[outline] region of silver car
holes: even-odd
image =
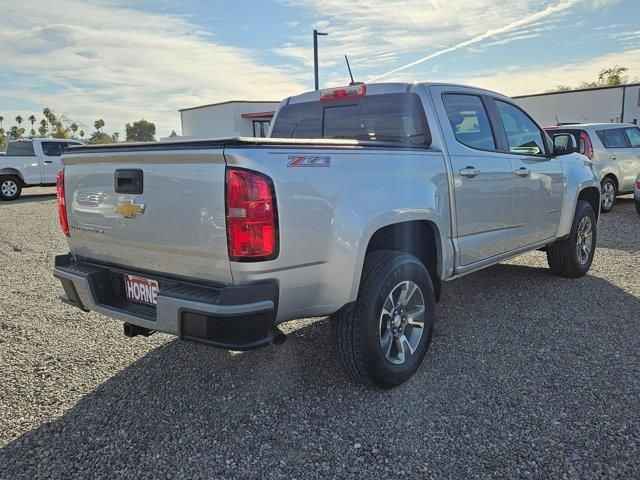
[[[544,128],[549,134],[570,133],[576,138],[581,153],[593,160],[595,170],[601,183],[602,192],[601,201],[602,199],[601,211],[607,213],[613,209],[617,195],[626,194],[633,192],[637,176],[640,172],[640,128],[634,124],[617,123],[579,124]]]

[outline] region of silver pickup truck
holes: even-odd
[[[329,315],[340,362],[356,380],[383,388],[396,386],[409,378],[420,366],[430,343],[442,283],[533,249],[545,249],[552,272],[571,279],[587,274],[594,255],[601,190],[589,159],[575,152],[575,140],[570,134],[553,142],[531,117],[506,97],[489,91],[452,84],[352,84],[350,86],[302,94],[282,101],[267,139],[241,138],[72,147],[65,152],[58,182],[60,222],[71,252],[56,257],[54,275],[62,281],[65,302],[121,320],[126,336],[164,332],[186,339],[232,350],[250,349],[284,340],[279,323],[302,317]]]

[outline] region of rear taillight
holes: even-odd
[[[70,236],[67,216],[65,195],[64,178],[64,167],[58,171],[56,176],[57,192],[58,213],[60,226],[62,231],[66,236]]]
[[[356,84],[343,87],[333,88],[329,89],[321,90],[320,95],[320,101],[324,101],[337,100],[349,98],[361,97],[366,95],[366,85],[362,84]]]
[[[593,159],[593,148],[592,144],[588,135],[585,131],[580,131],[580,152],[586,156],[590,159]]]
[[[258,173],[237,169],[226,169],[226,212],[229,258],[234,261],[253,261],[274,259],[277,255],[278,243],[278,228],[274,186],[270,179]]]
[[[640,181],[638,181],[637,183],[636,181],[636,187],[634,187],[638,190],[640,190]]]

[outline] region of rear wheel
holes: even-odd
[[[605,177],[601,183],[602,201],[601,206],[601,210],[603,213],[607,213],[611,211],[614,207],[616,197],[617,193],[617,189],[615,181],[610,177]]]
[[[0,176],[0,199],[8,201],[14,200],[20,197],[22,187],[20,183],[15,177],[11,176]]]
[[[578,278],[584,276],[590,269],[595,251],[597,230],[595,213],[592,207],[588,202],[580,200],[577,206],[572,227],[570,234],[566,239],[560,240],[548,246],[547,257],[550,268],[555,274],[569,278]]]
[[[391,251],[377,251],[366,256],[359,296],[355,304],[336,313],[332,318],[332,328],[339,361],[347,372],[358,382],[383,388],[391,388],[401,384],[411,377],[420,366],[431,342],[435,312],[435,296],[430,276],[423,264],[412,255]]]

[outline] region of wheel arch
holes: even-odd
[[[434,222],[426,219],[418,219],[392,223],[380,227],[372,233],[367,243],[364,256],[374,251],[390,250],[408,253],[419,259],[426,267],[431,277],[435,292],[436,300],[439,301],[441,290],[442,266],[442,243],[439,226]],[[360,281],[362,274],[362,269],[360,269]]]
[[[17,177],[21,184],[21,187],[24,187],[26,185],[23,177],[19,170],[10,167],[0,168],[0,176],[6,176],[8,175]]]
[[[600,207],[601,203],[600,196],[601,195],[600,190],[596,187],[591,186],[584,188],[579,192],[578,198],[579,202],[581,200],[587,201],[592,207],[595,213],[596,217],[596,222],[599,218],[600,214]]]
[[[611,178],[615,184],[616,186],[616,191],[619,191],[619,181],[615,173],[611,172],[609,172],[603,176],[601,183],[607,178]]]

